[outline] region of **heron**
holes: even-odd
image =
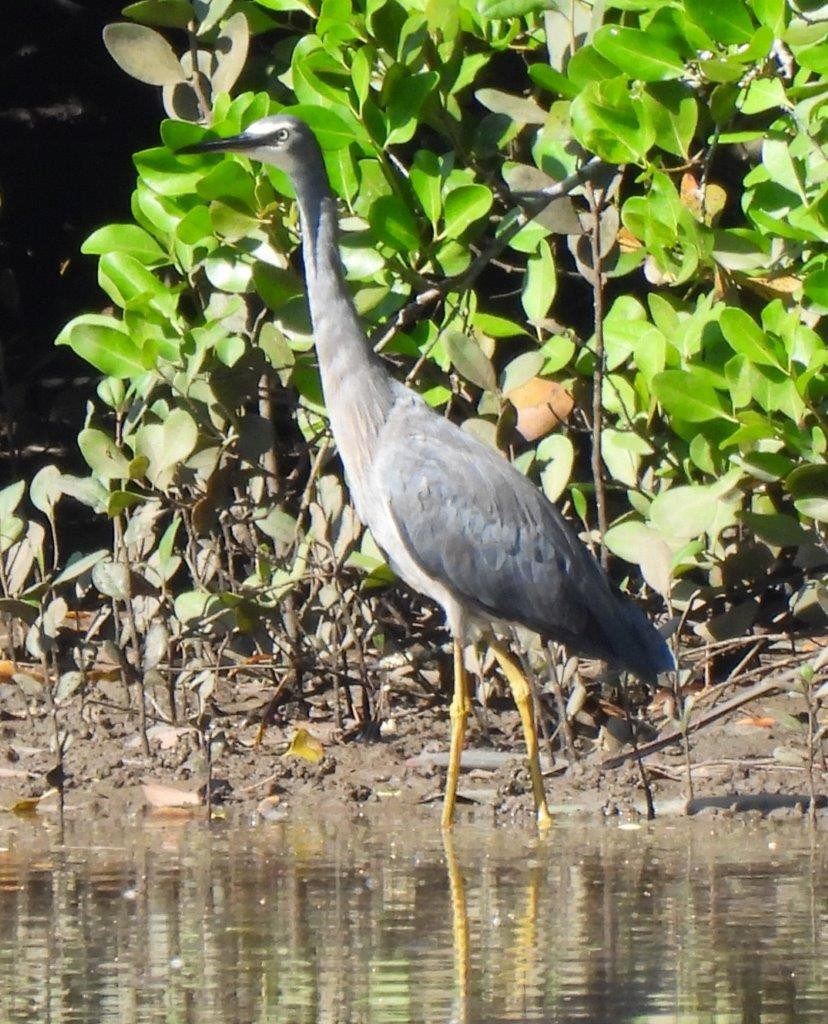
[[[319,143],[308,123],[294,116],[279,113],[256,120],[237,136],[207,138],[178,150],[182,155],[231,152],[282,169],[292,182],[299,207],[307,295],[325,404],[355,510],[398,577],[442,607],[453,644],[453,694],[450,706],[450,750],[441,826],[453,823],[467,718],[471,710],[463,647],[484,638],[508,681],[522,722],[538,826],[545,829],[551,822],[541,773],[532,689],[502,637],[515,625],[527,627],[547,639],[562,643],[571,655],[599,658],[648,682],[676,664],[668,645],[639,608],[613,588],[600,565],[553,503],[502,455],[430,408],[416,392],[397,380],[369,342],[348,289],[339,250],[337,211]]]

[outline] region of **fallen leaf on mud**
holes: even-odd
[[[50,789],[38,797],[32,797],[22,798],[7,808],[8,812],[21,816],[29,816],[35,814],[38,810],[41,803],[48,798],[55,795],[55,789]]]
[[[288,747],[283,756],[295,756],[313,764],[319,763],[324,755],[324,749],[321,742],[304,728],[299,728],[292,738]]]
[[[276,821],[284,819],[287,815],[287,810],[281,806],[281,797],[277,794],[263,798],[256,807],[256,812],[264,819],[270,821]]]
[[[148,740],[158,743],[160,749],[165,750],[173,749],[177,744],[180,738],[185,735],[196,732],[191,726],[174,726],[165,724],[161,724],[150,727],[147,731],[147,736]]]
[[[157,809],[175,808],[200,806],[201,802],[196,792],[184,790],[158,783],[151,782],[142,784],[142,788],[146,801],[152,808]]]
[[[43,678],[42,673],[39,668],[32,664],[28,664],[21,662],[15,662],[9,659],[2,659],[0,662],[0,682],[5,682],[9,683],[13,681],[13,677],[18,673],[25,673],[42,682]]]
[[[748,727],[763,728],[767,729],[771,728],[777,724],[776,718],[768,716],[743,716],[735,721],[734,725],[738,727]]]

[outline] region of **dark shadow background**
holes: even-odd
[[[96,258],[80,255],[80,246],[93,229],[111,221],[130,221],[130,196],[135,178],[131,153],[157,143],[157,127],[162,114],[160,91],[135,81],[117,67],[102,44],[103,25],[120,18],[121,3],[65,0],[28,0],[6,6],[0,38],[0,486],[21,475],[29,476],[48,461],[67,466],[76,458],[73,441],[82,421],[84,402],[95,386],[87,368],[67,349],[55,349],[52,342],[62,326],[76,313],[101,309],[107,300],[96,284]]]

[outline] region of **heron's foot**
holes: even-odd
[[[533,697],[530,685],[519,666],[503,646],[492,640],[489,647],[507,679],[521,719],[526,745],[536,811],[536,819],[539,830],[546,831],[551,827],[553,820],[548,808],[540,766],[538,739],[534,711]]]

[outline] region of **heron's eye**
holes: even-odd
[[[275,132],[275,137],[278,142],[285,142],[289,137],[290,133],[288,128],[282,127]]]

